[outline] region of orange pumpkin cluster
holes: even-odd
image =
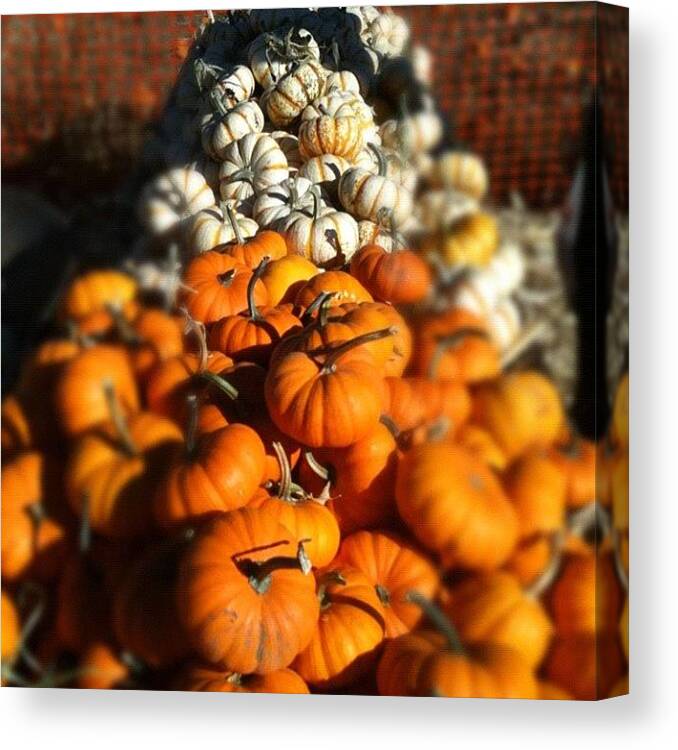
[[[335,691],[386,695],[575,698],[606,696],[627,666],[617,630],[624,600],[613,545],[595,547],[597,516],[596,446],[569,433],[558,391],[545,375],[513,365],[508,372],[482,318],[458,308],[435,313],[423,301],[431,295],[432,276],[419,256],[365,247],[346,270],[319,271],[308,259],[286,254],[283,238],[264,231],[252,240],[220,247],[189,260],[175,309],[154,307],[126,274],[94,270],[76,279],[62,300],[59,318],[68,334],[43,343],[26,362],[16,388],[2,403],[2,653],[4,682],[15,685],[65,685],[87,688],[139,687],[198,691],[301,693]],[[616,462],[629,436],[619,405],[613,427]],[[622,537],[629,530],[615,499],[614,527]]]

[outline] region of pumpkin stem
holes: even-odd
[[[233,281],[235,277],[236,273],[236,269],[231,269],[220,275],[219,274],[217,278],[221,285],[225,287],[229,287]]]
[[[130,457],[138,455],[138,450],[131,436],[127,422],[118,400],[113,382],[107,379],[104,384],[104,391],[111,419],[118,437],[124,449]]]
[[[239,398],[239,392],[235,387],[220,375],[207,370],[204,370],[198,374],[200,378],[215,386],[230,399],[234,401]]]
[[[321,610],[329,607],[331,603],[329,600],[327,592],[327,587],[332,583],[343,585],[347,584],[346,578],[343,575],[339,570],[332,570],[323,574],[319,580],[317,592],[317,597],[320,603]]]
[[[252,186],[254,179],[254,172],[249,168],[243,168],[234,172],[221,181],[228,183],[241,182],[247,182]],[[242,245],[242,242],[237,243]]]
[[[504,353],[501,360],[502,369],[506,369],[512,365],[526,350],[543,338],[547,326],[544,321],[534,321],[525,328],[521,334]]]
[[[456,629],[449,618],[443,612],[438,606],[418,592],[413,590],[406,595],[406,599],[419,607],[439,632],[447,639],[450,650],[456,655],[463,656],[467,653]]]
[[[398,330],[395,326],[390,327],[366,333],[344,342],[333,349],[326,357],[323,365],[319,374],[329,374],[335,371],[337,360],[349,351],[359,346],[391,336],[396,335]]]
[[[291,492],[292,488],[292,480],[290,464],[285,450],[280,442],[274,441],[272,444],[280,470],[281,477],[277,489],[277,496],[282,500],[292,502]]]
[[[540,575],[525,589],[525,595],[533,599],[538,599],[549,589],[555,580],[561,568],[563,551],[565,540],[565,535],[563,530],[559,530],[552,534],[550,542],[551,548],[551,556],[547,565]]]
[[[67,337],[84,349],[92,347],[95,342],[94,338],[86,334],[82,333],[75,321],[69,318],[66,322],[66,327]]]
[[[437,339],[435,349],[429,365],[428,377],[432,380],[436,378],[443,357],[448,351],[457,347],[467,338],[471,336],[475,336],[489,341],[489,335],[486,330],[478,327],[468,326],[459,329],[452,334]]]
[[[391,600],[391,596],[389,591],[385,587],[378,583],[375,586],[375,590],[379,599],[383,606],[390,606]]]
[[[190,459],[194,456],[196,444],[196,437],[198,422],[198,401],[197,396],[193,393],[189,393],[186,398],[187,412],[186,436],[185,440],[186,454]]]
[[[193,318],[184,306],[179,310],[186,320],[184,331],[185,335],[192,334],[195,338],[198,346],[199,360],[198,373],[203,373],[206,369],[209,356],[209,350],[207,344],[206,331],[204,323]]]
[[[314,322],[312,318],[313,313],[319,310],[319,317],[323,312],[326,316],[330,301],[336,296],[336,292],[332,291],[328,292],[322,292],[313,300],[304,313],[302,321],[306,324]],[[323,322],[321,318],[320,324],[325,326],[326,320]]]
[[[397,440],[401,434],[401,430],[400,429],[392,418],[385,414],[380,415],[380,421],[389,431],[393,437],[393,438]]]
[[[260,562],[249,559],[241,559],[243,555],[249,554],[253,552],[289,544],[288,540],[284,540],[260,547],[238,553],[231,558],[242,573],[246,575],[251,586],[258,594],[265,594],[269,589],[272,582],[272,574],[278,570],[286,569],[299,570],[306,576],[311,571],[312,565],[305,551],[304,544],[310,541],[310,539],[301,539],[297,545],[297,551],[295,556],[274,556],[265,561]]]
[[[378,170],[378,175],[384,178],[387,174],[387,163],[383,153],[381,149],[373,142],[368,143],[368,148],[370,148],[374,154],[377,162]]]
[[[136,331],[132,327],[124,314],[119,304],[110,303],[105,306],[106,310],[112,318],[117,332],[121,340],[126,344],[132,346],[137,346],[143,343],[142,339]]]
[[[247,292],[247,298],[249,318],[253,321],[260,321],[263,319],[257,307],[255,299],[255,290],[257,282],[260,280],[266,267],[270,260],[270,255],[263,258],[254,271],[248,283]]]
[[[80,523],[78,533],[78,549],[81,555],[87,555],[91,546],[90,500],[89,494],[85,493],[82,498],[81,504]]]
[[[325,481],[330,480],[330,473],[329,469],[320,464],[310,450],[306,450],[304,453],[304,459],[311,470],[321,479]]]
[[[28,647],[28,642],[43,619],[46,609],[47,602],[45,590],[39,585],[27,580],[23,585],[18,596],[18,604],[23,611],[26,607],[27,601],[30,597],[34,600],[29,603],[30,608],[26,617],[24,618],[17,653],[30,669],[36,674],[41,676],[46,671]]]
[[[244,244],[244,239],[240,228],[238,224],[237,219],[235,212],[233,208],[229,203],[225,205],[226,214],[228,218],[231,225],[236,242],[239,246]]]

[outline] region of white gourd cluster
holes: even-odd
[[[284,233],[289,252],[303,255],[323,269],[342,268],[364,244],[377,244],[390,251],[404,243],[416,248],[427,237],[449,230],[461,219],[481,210],[488,190],[489,174],[481,158],[465,150],[444,148],[444,124],[431,96],[432,61],[427,49],[412,43],[408,24],[394,12],[365,7],[234,11],[224,17],[209,14],[181,71],[155,146],[165,168],[143,191],[139,217],[153,242],[179,245],[183,259],[229,242],[246,240],[262,228]],[[487,267],[464,269],[463,281],[449,286],[445,304],[456,304],[484,316],[498,345],[505,350],[520,336],[522,315],[513,295],[525,276],[523,253],[516,242],[503,242]],[[443,284],[460,270],[432,258]]]

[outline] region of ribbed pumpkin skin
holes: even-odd
[[[200,528],[181,564],[177,596],[178,611],[192,646],[203,659],[226,670],[247,674],[266,674],[287,667],[299,652],[306,647],[313,636],[319,612],[313,576],[296,569],[280,569],[271,574],[270,586],[262,594],[256,591],[232,558],[246,553],[246,559],[261,562],[282,554],[295,557],[296,541],[291,533],[276,520],[254,509],[245,508],[217,517]],[[285,542],[279,547],[249,551],[279,542]]]
[[[122,443],[114,425],[109,423],[82,436],[74,446],[66,469],[65,484],[69,502],[74,512],[81,516],[84,496],[89,499],[88,511],[91,528],[106,537],[127,538],[149,533],[153,526],[152,498],[165,472],[175,447],[181,443],[182,436],[178,427],[170,420],[148,412],[140,412],[128,420],[128,430],[136,452],[131,456]]]
[[[335,689],[345,686],[363,674],[372,664],[376,649],[384,638],[384,614],[382,605],[373,587],[365,576],[357,570],[344,566],[339,567],[332,565],[332,572],[340,572],[344,582],[337,582],[327,578],[329,570],[321,571],[317,575],[320,585],[326,580],[326,598],[321,608],[318,624],[310,643],[296,658],[293,667],[305,681],[319,689]]]
[[[81,352],[67,363],[57,384],[55,398],[57,416],[64,432],[71,438],[107,421],[111,417],[105,393],[106,384],[110,383],[120,407],[125,414],[131,414],[139,410],[139,395],[128,353],[122,347],[104,344],[99,344]]]
[[[531,669],[519,654],[507,648],[495,646],[485,646],[469,650],[468,655],[460,655],[450,650],[443,635],[430,629],[406,634],[386,644],[377,672],[377,681],[380,695],[389,696],[451,697],[464,698],[513,698],[534,699],[538,697],[538,686]]]
[[[506,572],[498,571],[490,574],[471,578],[453,588],[447,610],[454,623],[463,642],[472,644],[490,643],[511,648],[520,653],[529,665],[536,668],[545,656],[554,628],[541,603],[525,594],[515,578]]]
[[[381,532],[359,531],[343,539],[337,559],[343,563],[358,570],[365,575],[375,588],[384,608],[385,638],[394,638],[413,629],[422,618],[421,609],[406,598],[411,591],[416,591],[426,598],[433,599],[439,584],[439,577],[430,562],[408,544],[390,535]]]
[[[183,280],[188,289],[184,292],[183,300],[190,314],[194,319],[207,324],[215,322],[226,316],[237,314],[247,309],[247,289],[252,273],[251,269],[230,256],[211,250],[195,258],[187,265]],[[257,305],[265,305],[268,299],[265,286],[260,282],[256,282],[254,292],[254,300]]]
[[[155,517],[160,525],[167,526],[201,520],[214,514],[242,507],[247,504],[261,482],[264,471],[265,451],[262,441],[254,430],[246,425],[236,423],[199,436],[192,455],[186,455],[183,446],[176,449],[164,482],[158,487],[154,505]]]
[[[448,442],[422,444],[415,447],[403,456],[399,465],[396,484],[396,498],[400,514],[414,534],[424,546],[440,555],[445,566],[457,566],[479,570],[491,570],[501,565],[507,560],[517,541],[518,525],[517,517],[500,484],[490,469],[465,448]]]
[[[411,304],[424,300],[431,291],[432,283],[431,271],[421,257],[409,250],[387,252],[378,245],[368,245],[361,248],[351,259],[351,272],[370,292],[376,300],[397,304]]]
[[[335,292],[330,304],[331,308],[347,302],[361,303],[374,301],[370,294],[357,279],[343,271],[328,271],[328,272],[316,275],[300,288],[295,299],[295,304],[306,308],[323,292]]]
[[[290,669],[286,668],[262,675],[241,675],[237,673],[231,673],[211,667],[198,664],[193,664],[186,667],[175,683],[175,689],[196,692],[259,693],[290,694],[306,694],[310,692],[307,685],[297,673]]]

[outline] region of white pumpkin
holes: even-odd
[[[259,193],[271,186],[279,183],[288,177],[288,168],[287,159],[275,139],[264,133],[248,134],[229,145],[224,154],[224,159],[219,170],[220,193],[223,200],[245,200],[254,193]]]
[[[322,115],[316,118],[303,120],[299,129],[299,150],[302,158],[306,160],[325,154],[332,154],[344,157],[349,160],[353,159],[363,148],[363,129],[358,119],[354,115],[336,117],[328,115]]]
[[[359,96],[361,93],[360,83],[354,73],[348,70],[340,70],[328,72],[323,93],[326,95],[335,92],[351,93]]]
[[[174,168],[162,173],[146,187],[142,194],[140,204],[140,219],[150,232],[156,235],[161,235],[177,227],[199,211],[214,205],[215,199],[213,192],[200,172],[190,166]]]
[[[323,88],[326,72],[318,60],[309,59],[296,67],[284,76],[273,86],[265,91],[261,98],[262,105],[272,123],[278,127],[285,127],[295,120],[309,103],[318,97]]]
[[[380,129],[381,140],[384,146],[397,150],[407,156],[418,153],[428,151],[438,145],[442,138],[443,128],[441,119],[437,113],[426,110],[398,119],[391,119],[384,122]]]
[[[414,74],[418,82],[425,86],[430,87],[433,81],[433,58],[429,50],[425,47],[421,45],[413,45],[410,52],[410,57]]]
[[[521,331],[522,323],[520,312],[516,304],[509,297],[500,301],[496,307],[492,310],[487,318],[488,331],[492,339],[500,350],[504,351],[510,347],[518,338]]]
[[[289,178],[278,184],[269,188],[259,195],[254,203],[252,214],[255,221],[262,227],[269,228],[277,221],[287,216],[295,210],[312,210],[314,203],[314,199],[311,193],[314,184],[309,180],[298,176],[293,178]]]
[[[379,223],[368,220],[362,220],[358,222],[359,242],[359,248],[369,244],[374,244],[379,246],[390,252],[405,245],[404,237],[398,232],[394,232],[391,228]]]
[[[374,140],[374,135],[378,136],[378,129],[374,121],[374,112],[359,94],[348,91],[333,91],[318,98],[303,110],[301,120],[315,119],[321,116],[342,117],[354,116],[358,119],[366,135],[372,135],[368,140]]]
[[[322,189],[334,195],[340,178],[345,171],[351,167],[351,163],[343,157],[332,154],[323,154],[310,159],[303,165],[299,171],[299,176],[310,180],[312,183],[320,185]]]
[[[409,40],[410,30],[405,20],[394,13],[387,11],[380,14],[369,23],[366,32],[368,45],[381,54],[389,57],[402,54]]]
[[[302,165],[303,161],[299,152],[299,140],[297,136],[286,131],[279,130],[270,132],[269,135],[274,138],[283,152],[287,161],[290,174],[297,172]]]
[[[354,17],[356,22],[356,29],[365,43],[369,42],[368,33],[370,24],[379,17],[380,11],[375,6],[349,6],[345,8],[346,13]]]
[[[255,79],[249,68],[244,65],[234,65],[217,78],[210,92],[210,98],[217,110],[222,113],[249,99],[253,95],[255,87]]]
[[[361,166],[373,173],[378,173],[380,166],[378,154],[382,155],[386,165],[385,174],[412,193],[416,190],[419,177],[417,171],[401,158],[397,152],[391,149],[378,149],[368,145],[357,156],[353,161],[354,166]]]
[[[294,211],[274,224],[275,230],[285,235],[289,253],[302,255],[321,267],[327,269],[340,267],[346,264],[359,248],[358,225],[351,215],[323,205],[318,192],[316,188],[312,192],[314,205],[312,210]]]
[[[221,244],[247,239],[255,236],[259,228],[255,221],[235,212],[231,206],[215,206],[198,212],[193,218],[187,235],[186,242],[189,252],[195,254],[206,252]]]
[[[434,186],[456,190],[469,195],[477,200],[481,200],[487,192],[489,181],[487,169],[482,159],[473,153],[458,151],[446,151],[439,155],[435,161],[430,180]]]
[[[338,188],[338,196],[343,207],[358,219],[366,219],[377,221],[384,211],[391,213],[397,226],[403,224],[413,211],[413,198],[409,190],[386,174],[387,168],[386,161],[377,148],[379,167],[376,174],[361,167],[353,167],[345,172],[341,177]]]
[[[249,100],[239,104],[222,115],[215,115],[202,129],[202,142],[203,148],[208,155],[215,159],[222,160],[227,147],[232,143],[251,133],[258,133],[263,130],[264,122],[264,114],[256,102]]]
[[[294,67],[298,62],[311,58],[320,60],[320,51],[317,43],[310,32],[303,28],[291,28],[284,32],[275,31],[264,33],[258,36],[251,44],[248,51],[248,62],[254,77],[259,84],[265,89],[274,85]]]

